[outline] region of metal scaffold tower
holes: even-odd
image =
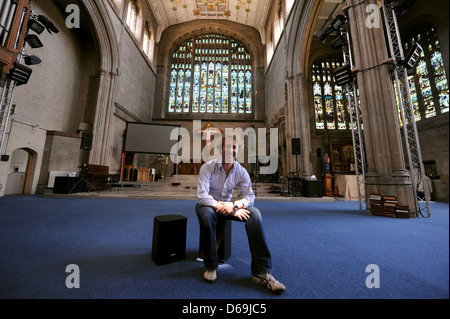
[[[366,210],[367,208],[365,181],[365,174],[366,168],[364,142],[360,103],[359,104],[357,81],[355,77],[353,77],[351,70],[355,69],[352,56],[351,47],[351,36],[349,30],[348,20],[342,16],[342,21],[346,20],[340,31],[340,39],[342,40],[343,58],[343,62],[344,66],[335,71],[335,77],[343,78],[343,89],[347,98],[352,136],[354,155],[356,179],[358,196],[359,208],[361,210]]]
[[[6,134],[10,117],[13,99],[16,85],[16,81],[7,78],[4,86],[2,90],[1,100],[0,105],[0,135],[1,139],[0,150],[0,155],[3,155],[3,151],[4,147]]]
[[[357,83],[356,78],[352,78],[352,82],[348,83],[344,89],[346,93],[349,107],[349,113],[351,128],[354,153],[355,166],[357,189],[358,193],[359,209],[362,210],[367,210],[365,182],[365,177],[366,165],[365,160],[364,139],[362,126],[360,105],[358,95]],[[350,49],[351,38],[349,32],[343,32],[347,40],[347,45],[344,45],[344,54],[343,52],[344,64],[350,65],[351,69],[354,69],[353,61]]]
[[[412,101],[410,93],[410,86],[408,76],[407,63],[414,63],[420,56],[422,49],[418,44],[413,49],[408,55],[409,59],[405,59],[394,5],[394,1],[387,1],[383,0],[383,7],[382,7],[390,53],[395,66],[394,71],[394,75],[401,118],[399,119],[404,133],[405,147],[407,154],[416,209],[416,214],[425,217],[431,217],[429,204],[430,196],[425,177],[425,172],[423,163]]]

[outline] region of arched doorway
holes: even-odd
[[[10,161],[10,165],[8,173],[7,182],[5,186],[5,195],[14,195],[29,194],[31,193],[32,181],[33,178],[37,154],[33,150],[25,148],[17,149],[12,153]]]

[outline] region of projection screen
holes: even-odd
[[[124,152],[131,153],[140,153],[163,154],[169,155],[172,147],[174,145],[179,141],[176,140],[170,140],[170,135],[173,129],[177,130],[177,137],[179,131],[180,125],[175,125],[155,124],[143,123],[127,122],[125,137]]]

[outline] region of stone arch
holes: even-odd
[[[286,112],[287,149],[291,148],[290,142],[291,138],[301,137],[302,142],[302,154],[300,160],[300,168],[304,176],[311,176],[312,172],[311,157],[310,153],[311,145],[309,114],[308,80],[310,55],[309,54],[314,33],[314,27],[317,22],[321,8],[325,0],[316,1],[312,0],[305,1],[296,1],[292,8],[291,15],[292,19],[287,40],[286,53],[286,76],[288,96],[288,100]],[[292,156],[288,158],[287,166],[289,170],[295,170],[295,157]]]
[[[106,7],[107,5],[103,1],[81,0],[91,21],[94,39],[97,44],[99,55],[99,67],[96,75],[98,89],[95,96],[93,122],[92,128],[93,138],[93,148],[89,155],[89,161],[96,164],[105,165],[108,159],[107,155],[109,150],[108,143],[108,138],[113,110],[113,97],[115,85],[115,79],[117,75],[119,63],[119,48],[109,12]]]
[[[246,46],[255,61],[255,67],[263,66],[264,49],[261,43],[254,40],[253,39],[260,41],[259,33],[256,29],[244,26],[234,22],[228,21],[211,21],[198,20],[188,22],[175,26],[177,28],[181,27],[184,33],[171,32],[171,27],[165,30],[162,35],[160,44],[160,48],[158,56],[158,65],[167,65],[170,51],[174,49],[177,44],[195,35],[206,33],[216,33],[232,37],[234,38]],[[248,35],[254,31],[254,36],[252,37]]]
[[[154,118],[165,118],[165,107],[167,106],[168,84],[171,56],[171,52],[182,42],[198,34],[215,33],[234,38],[245,46],[252,57],[252,67],[254,70],[253,76],[256,108],[252,116],[258,120],[263,120],[265,115],[265,99],[264,94],[257,94],[257,92],[264,92],[265,87],[264,80],[264,48],[262,44],[259,32],[254,28],[230,21],[210,20],[195,20],[171,26],[162,32],[157,60],[157,77],[156,90],[163,93],[155,96],[154,107],[153,114]]]

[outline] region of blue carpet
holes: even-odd
[[[273,256],[273,275],[287,286],[287,292],[280,296],[275,296],[262,287],[253,284],[250,279],[250,253],[243,223],[233,222],[232,235],[232,257],[218,269],[218,281],[213,286],[204,282],[202,276],[202,263],[196,261],[199,231],[193,201],[132,200],[128,199],[67,199],[43,198],[39,196],[7,196],[0,199],[0,298],[16,299],[31,298],[88,299],[92,298],[121,299],[137,298],[162,299],[407,299],[449,299],[449,203],[431,203],[432,218],[400,219],[377,217],[359,211],[356,202],[337,201],[328,203],[308,202],[257,202],[256,206],[262,211],[267,240]],[[186,260],[157,267],[151,258],[153,217],[166,214],[181,214],[188,218],[187,229]],[[68,264],[77,264],[80,270],[80,288],[68,289],[65,284]],[[379,267],[380,288],[367,289],[366,278],[372,274],[365,270],[370,263]]]

